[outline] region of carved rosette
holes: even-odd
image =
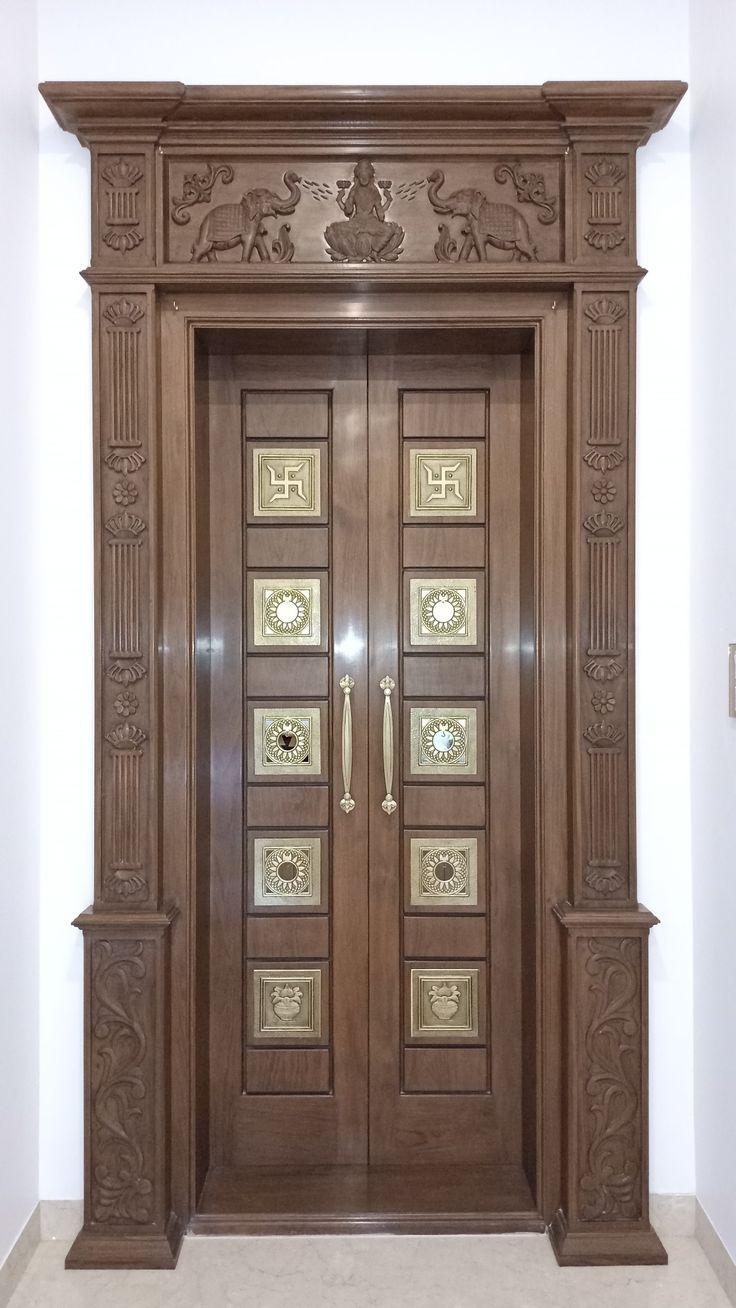
[[[626,295],[591,292],[581,297],[582,385],[581,407],[580,488],[581,535],[578,559],[579,709],[577,732],[579,744],[578,777],[582,803],[580,828],[577,833],[576,892],[583,900],[631,899],[629,844],[629,758],[626,746],[629,619],[627,511],[628,481],[629,308]]]
[[[102,779],[100,799],[100,872],[96,901],[113,906],[154,900],[152,809],[150,791],[154,774],[150,752],[152,637],[150,622],[153,559],[150,541],[148,392],[149,380],[147,301],[145,295],[124,293],[118,296],[103,294],[99,298],[100,442],[100,475],[102,524],[100,562],[102,605],[101,689],[103,718]]]

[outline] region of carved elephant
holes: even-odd
[[[286,172],[282,178],[289,194],[283,199],[268,188],[252,189],[242,196],[239,203],[218,205],[205,216],[191,251],[191,261],[211,260],[216,257],[216,252],[241,245],[241,260],[249,262],[255,248],[262,261],[289,261],[293,256],[294,248],[289,236],[289,224],[282,225],[270,251],[266,242],[264,219],[293,213],[301,197],[300,185],[301,178],[293,172]]]
[[[437,170],[428,177],[428,196],[435,212],[468,218],[467,225],[463,230],[464,240],[459,249],[446,225],[440,225],[440,238],[435,247],[438,258],[445,260],[467,260],[474,249],[480,262],[488,259],[487,245],[513,251],[513,258],[535,260],[537,252],[524,217],[513,205],[489,201],[482,191],[469,187],[460,189],[445,196],[439,196],[439,189],[444,185],[445,177],[441,170]]]

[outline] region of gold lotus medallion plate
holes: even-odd
[[[409,502],[410,517],[472,517],[476,515],[477,501],[477,452],[475,448],[456,447],[445,450],[435,448],[427,449],[410,449],[410,464],[411,490]]]
[[[411,968],[411,1038],[431,1037],[443,1034],[477,1039],[479,1033],[478,1008],[479,969],[475,968],[446,970],[435,968]]]
[[[302,969],[253,969],[254,1038],[313,1038],[321,1036],[321,970],[317,968]]]
[[[321,843],[319,838],[297,837],[292,838],[256,838],[254,842],[254,904],[258,907],[300,907],[310,905],[319,905],[321,896]]]
[[[411,761],[411,774],[416,775],[474,775],[477,769],[477,711],[475,707],[452,706],[412,708],[410,713]]]
[[[410,860],[411,880],[410,901],[413,906],[445,907],[449,910],[456,906],[472,906],[478,904],[477,838],[431,840],[426,838],[412,838]]]
[[[460,646],[475,645],[477,641],[477,584],[475,578],[410,578],[410,642],[412,646],[433,645],[449,645]]]
[[[304,708],[287,705],[282,707],[254,708],[254,768],[256,775],[319,775],[321,770],[320,725],[320,710],[316,708]]]
[[[319,646],[321,639],[320,614],[320,578],[253,578],[253,644],[258,647],[271,646]]]
[[[317,518],[321,515],[320,452],[319,447],[301,448],[282,447],[272,448],[257,447],[252,450],[253,468],[253,517]]]

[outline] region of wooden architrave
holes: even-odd
[[[568,312],[569,416],[567,498],[569,701],[566,710],[568,813],[538,797],[547,850],[566,851],[566,873],[541,857],[536,940],[544,1015],[537,1020],[538,1205],[561,1263],[658,1262],[667,1258],[648,1220],[646,936],[656,919],[637,902],[634,833],[633,592],[634,341],[636,288],[642,276],[635,253],[635,153],[669,118],[686,89],[680,82],[547,83],[540,87],[458,88],[187,87],[179,83],[45,83],[40,90],[61,127],[76,134],[92,155],[92,261],[86,273],[94,302],[97,658],[95,900],[78,920],[86,943],[86,1178],[84,1226],[68,1258],[69,1266],[171,1267],[196,1206],[194,962],[198,945],[193,914],[194,818],[184,802],[185,834],[173,830],[172,788],[186,795],[192,774],[192,614],[171,625],[163,601],[173,574],[187,590],[191,504],[181,463],[192,383],[191,346],[196,325],[237,324],[247,292],[265,323],[354,322],[356,297],[375,298],[382,323],[423,322],[418,295],[437,325],[457,321],[453,297],[461,296],[463,323],[482,324],[523,320],[523,297],[546,294]],[[328,224],[341,220],[338,183],[362,156],[391,169],[392,208],[405,244],[387,251],[327,237]],[[265,187],[277,202],[256,199],[255,229],[232,231],[233,210],[206,224],[215,203],[235,206],[250,189]],[[475,228],[452,191],[477,191]],[[163,668],[182,713],[158,701]],[[178,294],[187,298],[187,330],[174,328]],[[538,732],[552,728],[549,705],[538,703]],[[169,857],[176,840],[184,840],[184,860]]]

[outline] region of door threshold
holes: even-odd
[[[346,1234],[375,1233],[436,1234],[542,1232],[546,1229],[521,1166],[450,1166],[441,1164],[414,1166],[360,1166],[211,1168],[189,1231],[201,1235]]]

